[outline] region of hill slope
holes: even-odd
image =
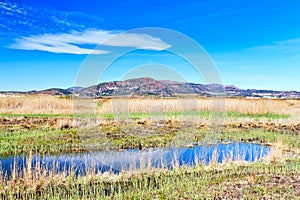
[[[157,80],[147,77],[139,78],[122,81],[117,81],[101,83],[97,85],[86,88],[80,91],[79,95],[87,97],[115,96],[126,96],[130,95],[139,96],[151,95],[164,97],[181,95],[190,94],[195,94],[209,97],[217,95],[236,97],[244,97],[287,98],[300,98],[300,92],[292,91],[289,92],[285,91],[261,90],[250,89],[246,90],[240,89],[234,86],[227,85],[225,86],[217,84],[207,84],[207,85],[191,83],[184,82],[180,82],[165,80]]]
[[[223,96],[236,97],[278,98],[300,98],[300,92],[294,91],[284,91],[262,90],[250,89],[244,90],[230,85],[208,84],[207,85],[184,82],[180,82],[165,80],[157,80],[147,77],[142,78],[138,78],[121,81],[106,82],[85,88],[79,87],[73,87],[66,89],[53,88],[40,91],[20,92],[0,92],[0,94],[5,95],[32,94],[37,94],[58,95],[62,96],[67,95],[71,95],[88,98],[95,98],[109,96],[153,96],[166,97],[184,95],[197,95],[209,97],[219,95]]]

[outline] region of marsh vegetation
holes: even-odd
[[[189,97],[180,99],[170,98],[112,98],[74,101],[68,98],[41,96],[7,97],[0,97],[0,158],[5,159],[15,159],[25,154],[27,164],[20,168],[11,166],[11,176],[5,175],[5,170],[1,170],[0,177],[0,198],[5,199],[153,199],[243,198],[290,198],[299,197],[300,193],[300,156],[300,100],[250,99],[235,98],[225,99],[216,99]],[[111,171],[96,171],[93,166],[84,174],[79,174],[71,169],[57,170],[56,166],[44,168],[41,162],[32,162],[37,155],[52,156],[65,155],[77,153],[87,154],[97,151],[112,151],[125,152],[129,149],[135,149],[141,152],[146,152],[150,149],[174,147],[189,149],[201,144],[212,145],[232,143],[233,142],[251,143],[266,145],[270,150],[269,155],[252,163],[242,161],[212,162],[204,164],[200,162],[193,166],[172,164],[172,168],[164,167],[159,169],[153,166],[121,171],[116,175]]]

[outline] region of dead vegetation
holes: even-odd
[[[43,95],[32,95],[28,96],[23,96],[9,97],[11,96],[5,97],[0,97],[0,113],[23,114],[65,114],[72,113],[72,99],[68,99],[55,96]]]
[[[131,112],[136,113],[143,112],[141,113],[158,112],[165,112],[172,111],[176,112],[187,111],[208,111],[212,110],[217,111],[223,111],[228,112],[233,111],[248,114],[264,114],[268,113],[283,114],[295,114],[295,110],[300,114],[300,100],[288,100],[266,99],[257,99],[235,98],[223,98],[219,99],[213,98],[114,98],[105,101],[99,109],[99,112],[104,113],[109,113],[113,111],[114,113]]]
[[[287,114],[291,115],[296,114],[300,114],[300,100],[288,100],[266,99],[227,98],[223,99],[187,97],[188,98],[113,98],[85,100],[81,99],[71,99],[53,96],[43,95],[30,95],[32,96],[8,97],[0,97],[0,113],[39,114],[62,114],[83,113],[122,113],[126,112],[135,113],[175,112],[188,111],[209,111],[209,110],[230,112],[231,111],[249,114],[263,114],[268,113],[283,114]]]

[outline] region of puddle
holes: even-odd
[[[142,151],[135,149],[130,149],[122,151],[111,150],[109,151],[99,151],[77,154],[65,154],[53,156],[46,156],[36,155],[32,156],[32,166],[37,166],[38,163],[41,169],[57,173],[62,172],[69,172],[71,171],[83,175],[90,171],[95,172],[102,172],[111,171],[118,174],[121,171],[149,168],[171,168],[175,166],[184,166],[182,165],[192,166],[197,164],[208,164],[217,162],[219,163],[239,160],[251,162],[258,160],[268,155],[270,151],[270,147],[259,144],[235,142],[229,142],[212,145],[196,145],[189,147],[185,147],[177,148],[173,147],[159,148],[155,148]],[[5,175],[10,176],[15,162],[19,172],[22,172],[29,162],[24,154],[16,157],[12,156],[7,158],[0,158],[0,167]]]

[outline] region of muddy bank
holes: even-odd
[[[181,129],[201,129],[208,130],[213,129],[220,130],[224,129],[227,130],[231,129],[235,130],[239,130],[262,129],[266,131],[276,132],[279,131],[292,134],[300,134],[300,123],[290,124],[283,124],[271,122],[238,122],[226,123],[212,126],[209,121],[205,122],[204,120],[198,123],[189,121],[165,120],[160,120],[156,121],[146,120],[119,121],[100,119],[85,119],[66,117],[0,117],[0,128],[5,129],[16,128],[35,129],[41,127],[46,127],[58,129],[65,129],[78,128],[86,126],[97,126],[101,128],[106,130],[111,129],[113,130],[118,129],[132,129],[136,132],[160,132],[162,134],[166,132],[170,132],[177,131]]]

